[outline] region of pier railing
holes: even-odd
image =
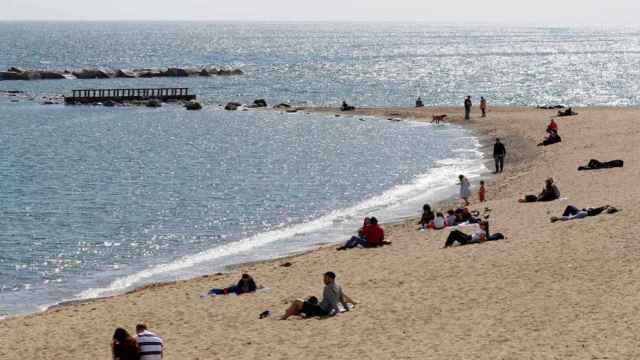
[[[80,104],[110,101],[130,101],[156,99],[163,101],[172,100],[196,100],[196,95],[189,94],[189,88],[133,88],[129,89],[92,89],[72,90],[72,96],[64,96],[65,103],[71,104],[82,103]]]

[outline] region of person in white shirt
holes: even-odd
[[[161,338],[155,334],[147,330],[146,325],[142,324],[138,324],[136,327],[136,332],[137,334],[136,339],[138,343],[140,350],[140,360],[159,360],[163,358],[163,342]]]

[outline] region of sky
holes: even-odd
[[[286,21],[418,21],[456,23],[488,23],[558,25],[585,25],[589,26],[606,25],[636,25],[640,23],[637,18],[640,13],[640,0],[536,0],[532,1],[512,0],[363,0],[237,0],[230,1],[208,0],[0,0],[0,20],[185,20],[204,21],[209,20]]]

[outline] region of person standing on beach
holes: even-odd
[[[468,179],[463,175],[459,175],[460,184],[459,182],[460,190],[460,198],[465,201],[465,206],[471,205],[470,204],[468,200],[471,196],[470,183]]]
[[[499,138],[496,138],[496,142],[494,145],[493,151],[493,155],[495,163],[495,173],[502,173],[503,171],[504,159],[506,155],[506,148],[501,142]]]
[[[466,96],[464,101],[465,115],[465,120],[469,120],[470,118],[470,114],[472,106],[471,96]]]
[[[486,99],[483,97],[481,97],[480,102],[480,108],[482,113],[481,117],[483,118],[486,117],[486,113],[487,105]]]

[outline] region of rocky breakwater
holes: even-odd
[[[225,76],[244,75],[240,69],[219,69],[206,67],[192,68],[170,68],[148,69],[118,69],[102,68],[90,69],[68,70],[27,70],[15,67],[11,67],[6,71],[0,71],[0,81],[28,80],[52,80],[75,79],[100,79],[123,78],[143,78],[166,77],[183,77],[198,76],[202,77],[217,76]]]

